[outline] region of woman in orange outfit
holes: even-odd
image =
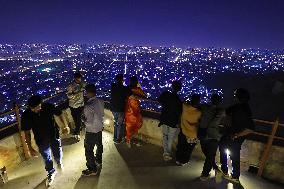
[[[133,136],[138,134],[138,130],[142,127],[142,121],[141,108],[139,99],[144,98],[146,98],[146,95],[141,88],[138,82],[138,77],[134,76],[130,78],[130,83],[129,87],[131,91],[131,95],[128,97],[126,105],[125,116],[126,135],[126,139],[128,147],[131,147],[131,142],[130,144],[131,139]]]

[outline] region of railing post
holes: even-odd
[[[271,134],[268,139],[265,149],[263,154],[259,165],[259,169],[257,175],[259,177],[261,177],[263,173],[265,166],[268,160],[271,149],[273,143],[274,137],[277,131],[279,124],[279,118],[277,118],[273,126]]]
[[[27,145],[26,142],[24,133],[21,130],[21,124],[20,109],[18,105],[16,103],[15,105],[15,109],[16,119],[18,127],[18,132],[20,140],[20,148],[21,148],[23,149],[19,149],[21,154],[25,155],[23,157],[23,159],[28,159],[30,156],[29,150]]]

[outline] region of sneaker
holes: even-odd
[[[210,175],[206,176],[201,175],[199,178],[201,181],[208,181],[206,180],[210,179]]]
[[[82,173],[83,176],[96,176],[98,173],[98,171],[94,171],[87,169],[85,170],[83,170]]]
[[[188,163],[182,163],[178,161],[176,161],[176,164],[179,166],[184,166]]]
[[[226,178],[227,180],[233,183],[235,183],[240,184],[240,180],[238,178],[234,178],[231,176],[230,176]]]
[[[167,162],[173,159],[172,158],[172,157],[168,155],[164,155],[163,157],[165,162]]]
[[[116,145],[121,143],[119,142],[115,140],[114,139],[114,144],[116,144]]]
[[[74,135],[75,139],[78,141],[80,141],[80,135]]]
[[[65,171],[64,170],[64,165],[62,163],[58,163],[57,165],[57,169],[61,172]]]
[[[56,171],[50,174],[48,174],[48,176],[46,180],[46,186],[49,187],[52,185],[55,179],[55,177],[57,173]]]

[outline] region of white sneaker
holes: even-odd
[[[55,177],[57,173],[56,171],[53,173],[48,175],[47,179],[46,180],[46,186],[49,187],[52,185],[55,179]]]
[[[172,157],[168,155],[164,155],[164,157],[163,155],[164,161],[168,162],[168,161],[172,160]]]
[[[198,178],[202,181],[206,181],[210,179],[210,175],[206,176],[201,176]]]

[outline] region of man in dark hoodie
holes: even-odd
[[[250,98],[249,92],[246,89],[240,88],[234,92],[234,96],[236,103],[228,108],[226,110],[226,114],[230,119],[230,123],[225,134],[221,139],[219,149],[220,147],[220,155],[221,169],[225,178],[232,182],[236,183],[240,183],[239,179],[240,175],[240,154],[241,146],[245,139],[247,135],[249,135],[254,129],[254,123],[252,117],[252,113],[250,107],[248,103]],[[232,165],[233,171],[230,177],[228,171],[228,154],[232,161]]]
[[[111,91],[111,110],[113,114],[114,118],[114,135],[113,142],[117,144],[124,140],[125,134],[124,115],[125,108],[126,102],[127,97],[130,95],[130,91],[127,87],[123,85],[123,74],[120,74],[116,75],[116,82],[112,84]]]
[[[162,111],[161,113],[159,126],[162,126],[163,138],[163,145],[164,151],[163,156],[165,161],[168,161],[172,159],[172,147],[174,139],[176,136],[178,131],[182,109],[182,103],[177,93],[181,90],[181,82],[177,80],[178,81],[173,81],[172,86],[172,90],[171,92],[167,91],[162,93],[158,99],[162,106]]]

